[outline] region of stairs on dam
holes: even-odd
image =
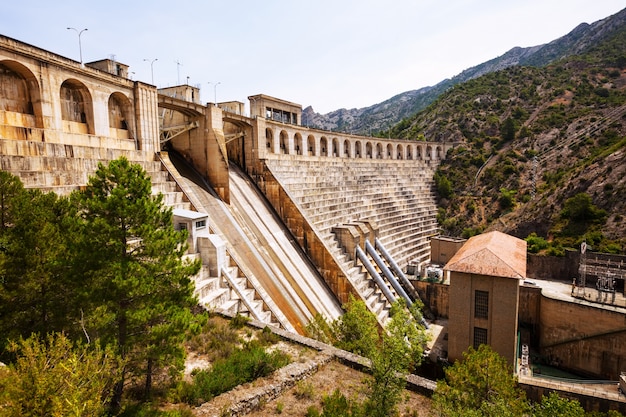
[[[269,324],[277,325],[288,330],[303,333],[306,325],[317,313],[331,321],[340,316],[343,312],[338,301],[282,223],[275,214],[258,189],[235,167],[230,168],[230,206],[221,201],[200,176],[181,158],[174,155],[162,154],[163,164],[190,201],[194,209],[208,214],[210,231],[225,244],[231,270],[227,268],[222,268],[222,283],[216,283],[214,278],[198,278],[197,289],[203,304],[213,308],[234,311],[251,316]],[[237,288],[227,295],[222,292],[224,287]]]
[[[365,302],[369,309],[376,317],[379,324],[384,328],[390,317],[391,304],[385,297],[382,291],[371,278],[364,266],[361,262],[353,259],[345,253],[336,240],[332,246],[331,252],[336,259],[348,273],[348,278]]]
[[[429,238],[437,233],[437,210],[433,188],[433,174],[436,167],[425,162],[409,161],[343,160],[304,158],[300,160],[273,158],[266,159],[266,165],[310,223],[328,241],[332,241],[331,230],[334,226],[360,220],[368,220],[376,223],[379,231],[379,238],[402,269],[409,263],[425,263],[430,259]]]
[[[437,166],[413,161],[339,160],[293,157],[287,158],[267,157],[266,165],[283,189],[320,236],[326,248],[352,285],[377,317],[379,323],[384,326],[388,320],[391,304],[360,261],[352,254],[345,253],[333,231],[335,227],[352,223],[366,221],[376,225],[379,240],[399,266],[405,270],[409,263],[426,263],[430,258],[430,237],[437,234],[437,211],[433,189],[433,173]],[[394,298],[399,298],[397,293],[388,282],[385,289]]]

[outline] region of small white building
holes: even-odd
[[[175,230],[187,230],[189,234],[188,239],[189,248],[188,253],[199,253],[199,248],[198,239],[204,237],[209,237],[209,231],[208,214],[184,209],[173,209],[173,221]]]

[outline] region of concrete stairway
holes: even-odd
[[[195,278],[196,294],[201,305],[210,311],[221,311],[246,316],[275,327],[283,327],[277,318],[263,301],[257,291],[249,286],[248,280],[229,257],[230,265],[222,270],[219,277],[210,277],[209,268],[204,264],[200,272]]]
[[[375,315],[383,327],[387,322],[391,305],[359,260],[355,260],[353,254],[345,254],[333,232],[334,227],[360,221],[369,221],[376,225],[379,239],[403,270],[409,262],[424,263],[430,259],[430,245],[429,238],[437,232],[436,207],[433,189],[433,173],[437,166],[428,162],[406,161],[391,161],[305,158],[290,155],[290,158],[270,157],[264,162],[283,189],[322,238],[327,249],[352,285]],[[387,282],[385,285],[394,298],[399,298],[394,289]]]
[[[388,161],[340,159],[293,158],[285,159],[275,157],[266,159],[266,164],[287,193],[322,236],[330,235],[332,226],[358,220],[372,220],[378,225],[379,238],[396,261],[403,269],[410,262],[423,263],[429,259],[429,237],[437,233],[436,215],[437,211],[433,190],[433,174],[436,167],[428,162],[408,161]]]

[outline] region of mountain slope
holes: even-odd
[[[626,8],[615,15],[591,24],[583,23],[566,35],[548,44],[524,48],[518,47],[513,48],[501,56],[466,70],[451,79],[447,79],[435,85],[401,93],[381,103],[358,109],[340,109],[323,115],[315,112],[310,106],[304,109],[303,119],[306,125],[318,128],[362,134],[369,134],[388,129],[395,124],[425,108],[451,87],[486,74],[513,66],[520,65],[542,67],[558,59],[583,52],[588,48],[608,37],[622,26],[626,18]]]
[[[489,229],[498,229],[523,238],[534,232],[552,243],[556,253],[563,247],[576,247],[584,239],[595,249],[612,252],[624,252],[626,248],[626,230],[623,215],[626,210],[626,84],[626,25],[622,11],[620,23],[600,36],[597,25],[594,34],[601,41],[587,42],[577,35],[565,43],[574,49],[583,49],[585,53],[565,58],[543,68],[515,66],[487,74],[451,88],[425,110],[395,126],[392,135],[414,140],[422,136],[460,143],[442,164],[436,176],[440,197],[439,221],[447,234],[468,236]]]

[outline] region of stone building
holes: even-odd
[[[444,267],[450,278],[450,298],[448,344],[448,356],[451,361],[462,359],[462,354],[470,346],[476,348],[481,344],[488,344],[511,364],[515,363],[516,353],[520,279],[524,280],[526,273],[526,241],[496,231],[475,236],[469,239]]]

